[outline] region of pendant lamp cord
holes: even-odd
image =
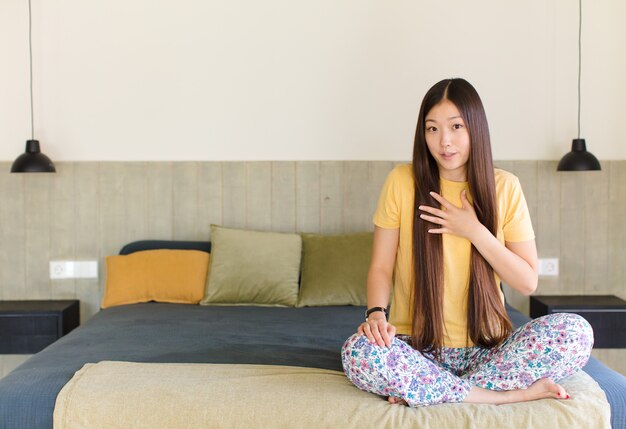
[[[580,139],[581,109],[581,59],[582,51],[581,46],[582,24],[582,0],[579,0],[579,23],[578,46],[578,54],[579,58],[578,67],[578,139]]]
[[[28,4],[29,8],[29,54],[30,76],[30,90],[31,124],[31,140],[34,140],[34,116],[33,93],[33,72],[32,57],[33,59],[32,50],[32,19],[31,4],[31,0],[29,0]]]

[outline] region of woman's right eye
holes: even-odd
[[[434,132],[438,130],[437,129],[435,126],[430,126],[426,128],[426,131],[430,132]]]

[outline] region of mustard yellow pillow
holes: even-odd
[[[196,304],[203,298],[209,263],[209,254],[203,251],[189,250],[174,250],[160,249],[136,252],[128,255],[118,255],[106,257],[106,275],[105,292],[101,306],[105,308],[113,306],[151,301]]]

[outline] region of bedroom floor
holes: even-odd
[[[0,355],[0,378],[3,377],[14,369],[29,358],[32,355]]]
[[[611,368],[626,376],[626,349],[594,349],[591,354]],[[30,357],[32,355],[0,355],[0,378],[2,378]]]

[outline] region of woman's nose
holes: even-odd
[[[440,144],[442,147],[446,147],[451,145],[451,133],[445,130],[441,133],[441,137]]]

